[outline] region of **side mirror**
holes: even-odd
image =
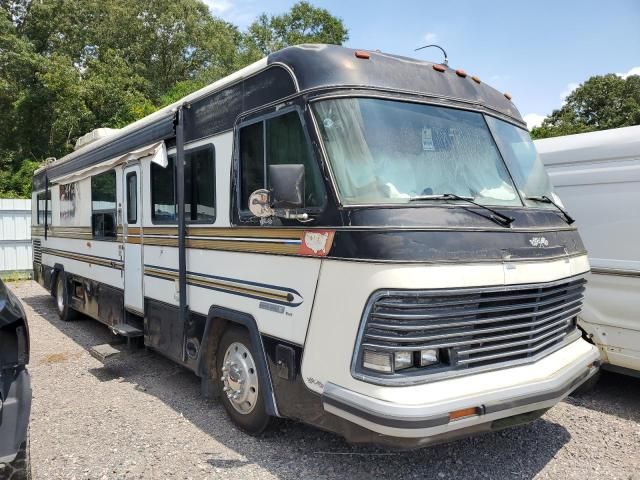
[[[265,189],[258,189],[251,194],[248,200],[248,207],[253,215],[259,218],[264,218],[273,216],[274,212],[270,204],[270,192]]]
[[[290,209],[299,208],[304,206],[305,192],[305,168],[303,164],[283,164],[279,165],[269,165],[268,176],[271,189],[271,206],[275,208]]]

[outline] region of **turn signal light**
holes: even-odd
[[[468,417],[477,415],[480,413],[478,407],[471,407],[468,408],[457,410],[449,413],[449,421],[453,421]]]
[[[473,81],[479,84],[481,83],[481,81],[477,76],[473,76],[471,77]]]
[[[393,373],[393,362],[392,355],[389,353],[379,352],[368,350],[364,350],[363,357],[363,367],[381,372],[388,373]]]

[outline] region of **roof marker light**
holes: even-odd
[[[503,94],[505,98],[507,98],[509,100],[513,99],[512,98],[512,97],[508,92],[504,92],[504,94]]]
[[[446,70],[447,69],[443,66],[438,64],[431,65],[433,69],[439,72],[445,72]]]
[[[370,59],[370,55],[369,52],[364,51],[360,50],[358,50],[354,52],[355,56],[356,57],[362,59]]]
[[[471,77],[473,81],[479,84],[481,83],[481,81],[478,77],[474,75],[474,76]]]
[[[464,78],[468,75],[467,74],[464,70],[460,69],[458,69],[454,72],[460,77]]]

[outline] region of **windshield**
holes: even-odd
[[[407,203],[421,196],[452,194],[471,198],[480,204],[521,206],[522,204],[482,114],[442,107],[369,98],[345,98],[319,101],[312,105],[343,204],[372,204]]]
[[[487,116],[487,120],[504,159],[521,194],[527,204],[532,206],[554,208],[553,205],[545,204],[525,199],[527,198],[544,196],[558,200],[554,194],[550,180],[528,132],[506,122]]]

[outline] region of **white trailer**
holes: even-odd
[[[562,200],[577,221],[590,257],[591,271],[583,310],[579,318],[581,327],[589,338],[600,348],[605,368],[640,376],[640,244],[638,240],[640,236],[640,126],[629,127],[539,140],[534,142]]]
[[[556,206],[550,183],[519,113],[508,97],[460,70],[372,51],[358,51],[330,45],[305,45],[281,50],[123,129],[91,135],[78,150],[36,171],[33,182],[34,269],[36,277],[56,298],[61,318],[70,319],[77,310],[109,325],[118,334],[143,338],[144,344],[190,369],[202,378],[204,393],[219,397],[234,422],[251,433],[261,432],[273,417],[295,418],[343,435],[349,440],[413,447],[526,422],[542,414],[598,371],[599,350],[582,339],[577,324],[589,262],[572,220]]]

